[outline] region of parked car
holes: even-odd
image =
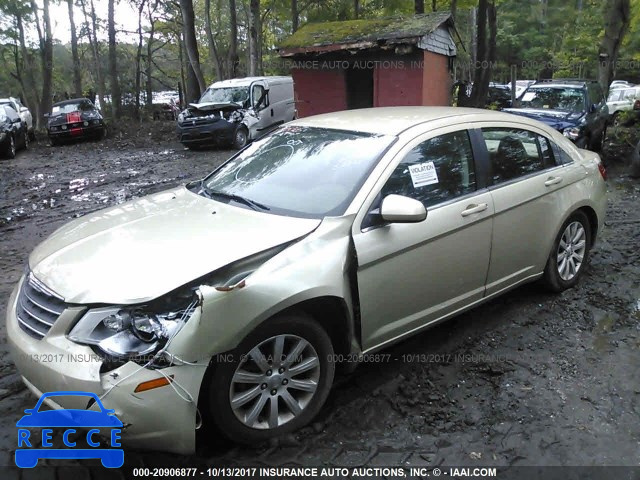
[[[21,103],[20,99],[13,97],[9,97],[5,98],[0,98],[0,105],[5,105],[9,106],[15,110],[18,114],[26,126],[29,136],[31,140],[35,139],[35,131],[33,119],[32,115],[30,110]]]
[[[20,374],[33,393],[72,387],[96,393],[127,427],[122,438],[132,446],[192,454],[199,420],[235,442],[257,443],[302,427],[316,416],[328,396],[337,363],[377,351],[525,283],[540,279],[555,292],[575,286],[585,269],[589,253],[603,225],[606,205],[605,172],[598,154],[578,149],[558,131],[528,118],[486,110],[431,107],[395,107],[338,112],[295,120],[247,147],[203,179],[75,219],[52,234],[29,257],[28,268],[11,295],[7,311],[7,338]],[[32,353],[64,357],[64,362],[32,362]]]
[[[497,84],[491,83],[488,89],[488,96],[487,103],[490,105],[495,105],[499,111],[501,110],[512,107],[511,92],[510,88],[506,85]]]
[[[607,105],[610,116],[610,123],[616,123],[618,116],[621,112],[634,110],[634,104],[636,100],[640,99],[640,87],[634,87],[622,88],[618,87],[610,90],[607,100]]]
[[[544,122],[562,133],[579,147],[598,151],[601,147],[605,135],[609,115],[607,105],[601,88],[597,81],[556,79],[538,82],[528,87],[520,99],[517,107],[504,110],[512,113],[525,116]]]
[[[609,89],[623,87],[621,88],[631,87],[635,85],[628,82],[629,81],[621,80],[615,80],[610,83],[610,85]]]
[[[48,134],[51,144],[55,146],[66,140],[79,139],[102,139],[105,133],[105,126],[103,118],[100,112],[88,98],[76,98],[55,103],[52,107],[51,113],[45,115],[48,119]]]
[[[231,145],[238,149],[244,148],[249,142],[264,135],[278,126],[295,118],[296,114],[293,89],[293,81],[291,77],[249,77],[215,82],[203,94],[197,103],[193,103],[178,116],[177,131],[180,143],[190,148],[210,145]]]
[[[17,151],[21,148],[27,149],[29,145],[29,137],[27,127],[18,114],[11,106],[5,105],[0,105],[0,149],[6,158],[15,158]]]

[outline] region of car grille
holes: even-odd
[[[22,284],[18,297],[16,313],[17,319],[20,326],[24,331],[33,337],[39,339],[44,337],[67,306],[63,299],[56,295],[39,282],[30,272]]]

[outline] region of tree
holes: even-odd
[[[78,50],[78,45],[75,21],[74,18],[74,4],[73,0],[67,0],[69,21],[70,21],[71,44],[71,48],[73,63],[73,95],[76,97],[82,97],[82,83],[79,57]]]
[[[80,0],[80,2],[88,31],[88,37],[94,60],[94,70],[96,75],[97,85],[96,84],[98,98],[101,108],[105,107],[104,95],[106,90],[105,86],[104,77],[102,73],[102,66],[101,59],[97,37],[97,17],[95,13],[95,6],[93,0],[90,0],[90,14],[87,10],[85,2],[87,0]]]
[[[210,13],[211,5],[210,6],[211,0],[205,0],[204,9],[205,7],[205,31],[209,47],[209,54],[211,59],[213,60],[217,79],[220,80],[224,79],[224,72],[222,62],[220,57],[218,51],[211,27],[211,11]]]
[[[485,105],[488,94],[488,90],[491,77],[491,69],[495,63],[496,57],[497,15],[495,4],[486,0],[479,0],[476,31],[477,31],[477,44],[476,67],[474,75],[474,83],[471,95],[471,102],[473,106],[481,107]],[[487,37],[487,21],[489,30],[489,37]]]
[[[256,76],[259,72],[259,61],[258,57],[260,54],[260,44],[259,40],[262,31],[261,26],[260,4],[260,0],[250,0],[249,21],[249,57],[250,61],[249,66],[249,76]]]
[[[43,23],[41,27],[39,16],[39,10],[35,0],[31,0],[32,10],[34,14],[39,43],[42,78],[42,87],[39,102],[40,109],[37,123],[38,129],[45,124],[44,114],[50,111],[52,103],[53,58],[53,41],[51,28],[50,9],[50,0],[43,0],[42,21]]]
[[[425,12],[424,5],[424,0],[415,0],[415,5],[414,9],[416,14],[421,14]]]
[[[599,57],[598,80],[604,92],[608,92],[609,85],[613,79],[615,72],[615,65],[621,44],[630,22],[630,0],[609,0],[606,4],[604,15],[605,21],[604,35],[600,44],[599,53]]]
[[[292,33],[294,33],[298,30],[299,26],[299,15],[300,13],[298,7],[298,1],[296,0],[291,0],[291,17],[292,29]]]
[[[111,112],[114,118],[120,118],[122,113],[121,110],[121,94],[117,68],[116,35],[114,13],[114,4],[115,0],[108,0],[108,47],[109,69],[111,96],[111,104],[112,108]]]
[[[190,100],[196,100],[205,89],[206,86],[200,63],[199,54],[195,29],[195,19],[192,0],[180,0],[180,6],[182,17],[184,46],[188,61],[189,68],[187,69],[188,77],[192,71],[195,81],[189,82],[191,89],[187,93]]]
[[[227,59],[227,71],[230,78],[235,78],[237,75],[239,61],[238,50],[238,28],[236,8],[236,0],[229,0],[229,21],[230,25],[229,34],[230,34],[229,41],[229,49]]]

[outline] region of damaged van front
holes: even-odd
[[[178,116],[177,129],[179,141],[188,148],[213,145],[217,146],[230,145],[237,149],[243,148],[246,144],[282,124],[295,118],[295,109],[293,99],[293,82],[291,77],[249,77],[218,82],[211,85],[203,94],[197,103],[192,103]]]

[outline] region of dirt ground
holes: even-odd
[[[535,285],[526,286],[383,352],[389,355],[387,361],[363,364],[351,375],[341,377],[316,422],[290,438],[254,450],[214,442],[201,448],[197,456],[184,457],[148,452],[126,451],[125,464],[137,466],[274,465],[422,465],[426,466],[457,465],[481,466],[538,465],[637,465],[640,454],[640,239],[640,182],[610,168],[608,224],[592,254],[592,261],[578,287],[559,295],[548,294]],[[171,124],[157,124],[153,129],[134,130],[107,140],[52,148],[41,143],[12,160],[0,160],[0,426],[0,465],[13,465],[16,434],[15,421],[36,401],[22,385],[7,350],[4,320],[7,299],[24,268],[30,251],[56,228],[73,217],[201,177],[233,153],[220,150],[190,152],[175,142]]]

